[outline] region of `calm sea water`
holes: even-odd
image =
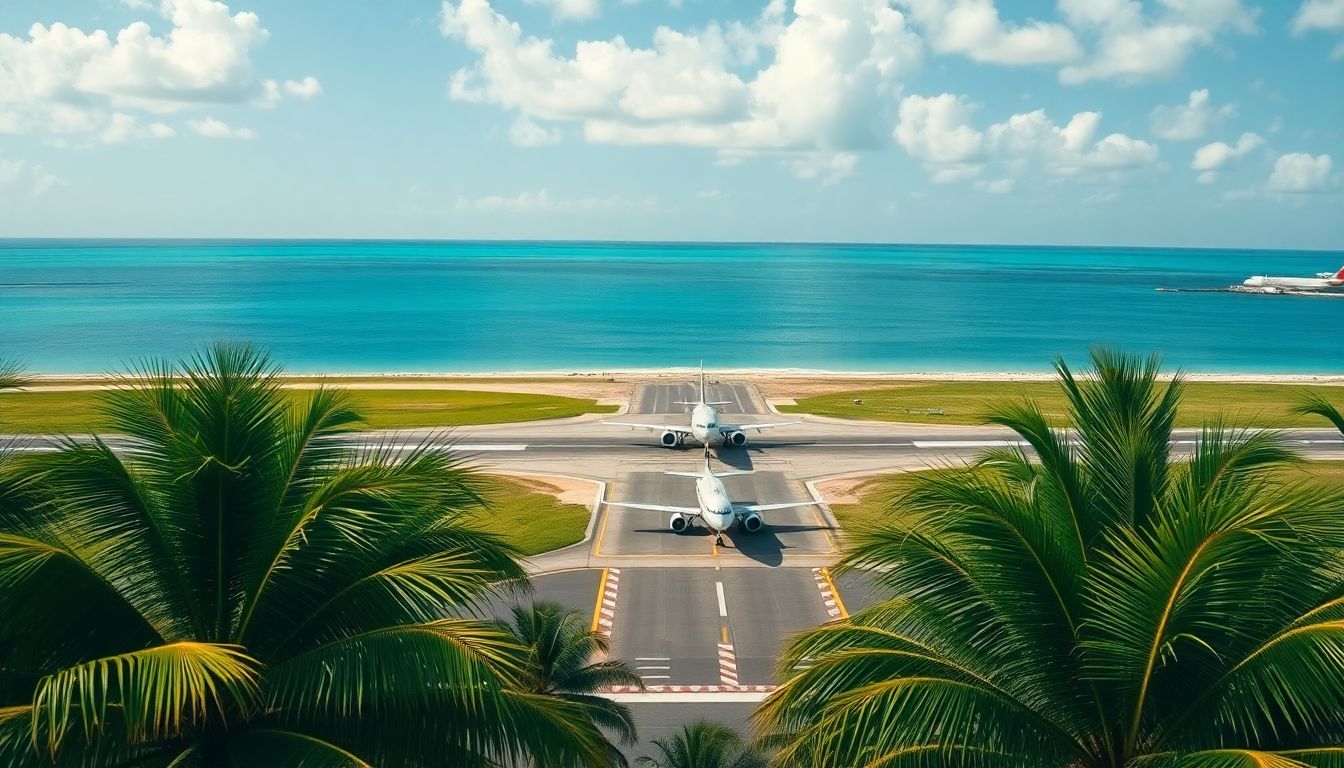
[[[1164,353],[1169,365],[1210,372],[1344,373],[1344,300],[1216,293],[1157,293],[1155,287],[1223,287],[1252,274],[1308,275],[1340,267],[1344,254],[1264,251],[865,245],[279,241],[0,241],[0,355],[15,355],[43,374],[106,371],[147,355],[178,357],[212,338],[250,340],[267,345],[291,372],[590,370],[694,365],[702,356],[708,366],[908,371],[1044,370],[1057,353],[1075,361],[1096,343]]]

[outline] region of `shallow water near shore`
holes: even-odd
[[[45,374],[108,372],[147,355],[178,357],[217,337],[266,344],[290,372],[361,372],[633,369],[693,365],[702,358],[709,367],[893,371],[1044,371],[1057,353],[1078,362],[1093,343],[1164,354],[1168,366],[1213,373],[1339,374],[1344,371],[1344,299],[1204,293],[1158,293],[1155,288],[1221,288],[1255,274],[1308,276],[1340,267],[1344,254],[1323,252],[974,246],[491,242],[0,240],[0,355],[17,356],[32,370]]]

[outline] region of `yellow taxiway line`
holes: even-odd
[[[602,602],[605,592],[605,586],[607,582],[609,571],[607,568],[603,568],[597,589],[597,593],[590,631],[594,632],[598,632],[598,624],[601,613]]]
[[[833,581],[828,568],[821,568],[820,573],[830,590],[837,607],[840,612],[841,618],[848,618],[849,614],[841,598],[839,591]]]

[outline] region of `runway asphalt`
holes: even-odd
[[[717,720],[741,731],[755,705],[779,680],[775,662],[791,635],[879,601],[869,576],[848,573],[831,582],[823,568],[839,557],[825,510],[805,508],[765,513],[766,528],[752,535],[734,528],[720,547],[703,527],[680,535],[668,529],[668,514],[598,505],[591,534],[583,543],[529,560],[533,577],[532,593],[502,595],[484,605],[485,614],[504,617],[513,603],[549,599],[578,611],[591,627],[610,634],[611,657],[625,660],[643,677],[647,692],[614,691],[610,695],[632,707],[641,732],[641,744],[629,750],[631,757],[650,753],[649,740],[668,736],[696,717]],[[754,474],[724,479],[734,502],[771,503],[814,499],[805,482],[844,474],[911,469],[960,463],[991,447],[1017,444],[999,428],[847,422],[803,416],[803,423],[751,435],[747,449],[716,449],[712,466],[754,470]],[[702,449],[670,450],[658,445],[658,433],[598,424],[596,416],[556,421],[463,428],[454,432],[452,449],[483,467],[526,473],[567,475],[595,480],[596,498],[695,507],[694,479],[663,475],[666,470],[695,471],[702,467]],[[628,413],[614,419],[687,424],[689,408],[672,403],[699,398],[695,383],[682,385],[652,384],[636,386]],[[725,422],[790,421],[770,411],[754,386],[728,383],[709,386],[709,399],[727,401]],[[1344,459],[1344,440],[1333,429],[1285,430],[1285,440],[1311,458]],[[412,448],[431,430],[360,435],[357,442]],[[50,450],[51,439],[0,437],[0,447]],[[1174,450],[1189,450],[1198,432],[1179,430]],[[126,447],[115,435],[106,439],[115,450]]]

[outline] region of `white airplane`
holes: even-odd
[[[671,448],[681,448],[689,435],[707,448],[713,445],[741,447],[748,443],[746,432],[801,423],[796,421],[744,424],[722,424],[716,406],[729,405],[729,402],[707,402],[705,376],[702,364],[700,375],[699,402],[680,401],[673,404],[692,406],[690,426],[606,421],[600,423],[607,425],[632,427],[661,432],[660,445]]]
[[[1334,274],[1326,272],[1320,273],[1314,278],[1275,277],[1267,276],[1253,276],[1241,283],[1244,287],[1257,289],[1264,293],[1277,293],[1287,291],[1326,291],[1344,287],[1344,267]]]
[[[720,478],[731,476],[753,474],[749,471],[712,472],[709,453],[706,448],[704,469],[699,472],[666,471],[666,475],[696,478],[697,507],[606,501],[606,505],[640,510],[671,513],[669,528],[676,533],[683,533],[698,519],[715,532],[717,544],[722,545],[722,534],[740,520],[742,529],[749,533],[756,533],[765,525],[760,513],[769,511],[818,505],[817,501],[738,505],[731,501]]]

